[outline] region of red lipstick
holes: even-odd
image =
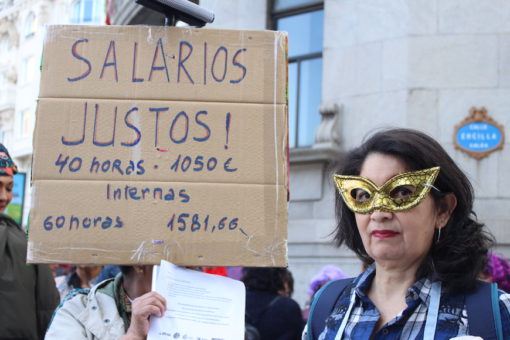
[[[372,232],[372,236],[382,239],[391,238],[397,236],[399,233],[395,231],[391,230],[375,230]]]

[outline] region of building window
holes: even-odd
[[[23,58],[23,63],[21,69],[21,85],[25,85],[33,83],[35,79],[36,75],[36,73],[38,70],[37,60],[36,60],[35,56],[30,56],[24,59]]]
[[[312,0],[273,0],[272,8],[273,27],[277,30],[289,32],[289,49],[288,53],[289,61],[288,89],[289,97],[289,142],[291,147],[305,147],[313,144],[315,131],[320,121],[319,107],[321,100],[322,68],[323,30],[323,21],[324,10],[322,1]]]
[[[0,89],[4,89],[0,92],[0,107],[8,103],[13,98],[9,98],[9,91],[7,91],[7,85],[8,87],[7,79],[5,75],[5,71],[4,70],[0,70]]]
[[[1,70],[3,71],[0,71],[0,88],[4,89],[5,90],[7,85],[7,80],[5,75],[5,71]],[[1,91],[4,92],[6,92],[5,91]],[[1,97],[1,93],[0,95]]]
[[[9,38],[7,34],[3,34],[0,40],[0,53],[1,55],[5,55],[9,50]]]
[[[29,38],[35,35],[36,31],[36,19],[34,13],[30,12],[26,18],[24,26],[24,36],[25,38]]]
[[[72,23],[77,24],[99,24],[104,22],[105,10],[105,4],[104,0],[78,0],[73,3]]]
[[[27,109],[20,111],[18,122],[18,124],[17,133],[19,137],[27,137],[31,135],[32,129],[32,116],[31,111],[30,109]]]
[[[14,6],[14,0],[2,0],[4,1],[0,1],[0,11],[2,11]]]

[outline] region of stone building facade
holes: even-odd
[[[0,0],[0,141],[6,145],[11,155],[15,159],[20,171],[25,172],[30,179],[32,155],[32,137],[35,124],[35,118],[40,76],[39,68],[42,56],[42,49],[45,29],[45,25],[54,24],[104,24],[105,12],[105,0],[67,0],[63,1],[49,0]],[[27,184],[25,192],[23,225],[28,226],[28,215],[31,205],[31,188]]]
[[[454,127],[466,117],[472,107],[485,107],[491,117],[504,126],[505,133],[510,125],[510,115],[506,111],[510,98],[510,3],[503,0],[411,0],[389,1],[363,0],[248,0],[199,0],[200,5],[215,12],[216,19],[208,28],[261,30],[283,28],[294,30],[289,32],[290,70],[289,84],[292,145],[291,156],[288,251],[290,268],[295,278],[295,297],[303,306],[307,298],[306,293],[309,279],[325,264],[336,264],[352,276],[361,270],[360,262],[349,251],[332,247],[330,234],[334,229],[334,189],[331,179],[331,168],[338,155],[355,146],[371,131],[378,128],[394,126],[419,129],[439,140],[472,181],[476,196],[475,209],[479,219],[487,224],[498,241],[497,251],[510,257],[510,193],[506,188],[510,183],[510,151],[506,141],[502,148],[480,161],[453,147]],[[30,86],[23,85],[22,63],[32,52],[39,61],[42,38],[38,30],[33,37],[25,37],[23,29],[28,15],[34,14],[38,29],[47,23],[70,22],[73,2],[22,0],[0,2],[0,71],[2,86],[0,96],[0,136],[24,169],[29,172],[31,149],[31,131],[24,137],[17,134],[25,107],[34,110],[38,78],[37,71]],[[112,24],[161,24],[162,17],[129,1],[112,1]]]

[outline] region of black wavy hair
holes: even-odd
[[[474,289],[477,277],[485,268],[489,249],[494,245],[494,239],[482,223],[478,222],[473,211],[473,189],[468,179],[438,142],[420,131],[400,128],[381,130],[370,136],[358,147],[348,152],[335,172],[344,175],[359,175],[363,164],[368,155],[378,153],[394,156],[405,163],[409,172],[439,166],[441,169],[434,185],[438,190],[430,190],[436,206],[440,207],[445,196],[450,193],[454,194],[457,200],[457,204],[446,226],[442,228],[440,240],[436,243],[436,234],[428,254],[417,271],[416,280],[426,276],[435,276],[443,282],[443,286],[450,292],[468,292]],[[336,195],[336,208],[337,226],[334,233],[337,246],[344,244],[356,253],[363,262],[368,265],[375,262],[366,252],[356,225],[354,213],[348,209],[337,190]]]
[[[243,269],[243,276],[241,280],[243,281],[245,285],[247,290],[252,290],[265,291],[273,293],[277,293],[284,289],[284,278],[287,272],[286,268],[282,268],[274,267],[276,268],[260,267],[247,267]]]

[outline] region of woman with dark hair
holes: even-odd
[[[485,267],[488,251],[494,240],[473,214],[473,189],[467,178],[439,144],[424,133],[407,129],[392,129],[375,133],[361,145],[348,153],[333,179],[337,187],[336,204],[337,227],[334,238],[338,246],[345,245],[355,252],[367,267],[339,296],[318,339],[447,339],[471,334],[466,309],[466,296],[478,289],[477,277]],[[510,296],[499,292],[499,304],[504,335],[510,334]]]
[[[246,322],[257,329],[260,336],[260,340],[295,340],[299,339],[304,325],[299,304],[289,297],[281,295],[278,293],[285,290],[285,279],[288,274],[287,269],[283,268],[250,268],[243,268],[243,276],[242,280],[246,287]]]
[[[159,293],[151,292],[152,266],[136,266],[121,266],[121,272],[114,278],[104,281],[90,289],[76,290],[67,295],[56,311],[47,333],[45,339],[64,339],[93,340],[98,339],[105,340],[109,339],[113,340],[146,339],[149,329],[149,316],[154,315],[161,317],[166,309],[166,301]]]

